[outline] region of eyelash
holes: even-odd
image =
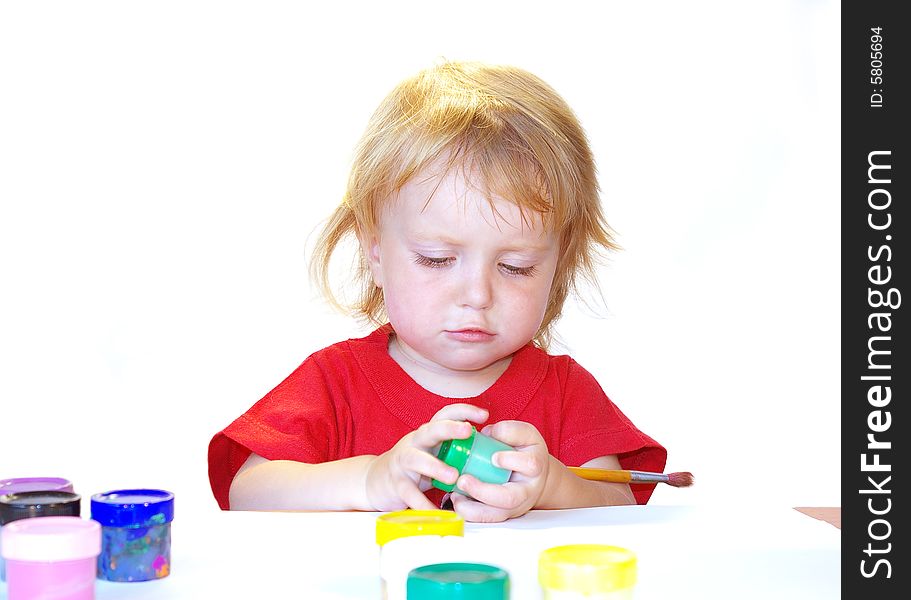
[[[440,268],[448,265],[453,259],[448,257],[440,259],[438,258],[433,258],[418,254],[415,254],[414,262],[420,265],[432,268]]]
[[[517,267],[500,263],[500,266],[507,271],[510,275],[521,276],[533,276],[536,272],[536,266],[524,267]]]
[[[432,258],[419,254],[415,254],[414,263],[431,268],[441,268],[449,265],[454,259],[450,257],[444,258]],[[502,263],[498,264],[510,275],[527,277],[536,274],[537,270],[536,266],[524,267],[518,267]]]

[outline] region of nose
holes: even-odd
[[[493,283],[492,278],[495,274],[486,269],[481,267],[468,269],[464,272],[464,276],[459,284],[459,291],[458,302],[460,306],[471,308],[478,310],[484,310],[491,307],[493,300]]]

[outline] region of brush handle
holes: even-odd
[[[619,483],[634,483],[638,482],[649,483],[668,482],[668,475],[660,473],[655,473],[639,471],[621,470],[612,470],[582,467],[568,467],[568,469],[576,475],[584,479],[597,481]]]

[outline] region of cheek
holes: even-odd
[[[542,321],[545,313],[550,295],[552,276],[537,281],[532,285],[519,289],[515,289],[511,295],[510,307],[515,315],[520,315],[522,321],[525,326],[536,330]]]
[[[544,313],[546,309],[548,297],[548,291],[535,290],[533,294],[527,294],[521,297],[516,303],[520,305],[520,309],[527,322],[535,321],[535,330],[543,318]]]
[[[439,286],[425,285],[421,280],[420,274],[399,272],[387,275],[386,284],[383,289],[386,312],[391,320],[403,323],[422,319],[427,314],[432,312],[437,300]]]
[[[393,289],[388,286],[383,288],[384,294],[384,300],[386,312],[389,319],[397,328],[403,326],[409,316],[413,315],[413,310],[410,297],[400,297]]]

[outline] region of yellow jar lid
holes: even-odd
[[[385,514],[378,517],[376,523],[376,543],[381,546],[388,542],[398,538],[423,535],[452,536],[462,536],[464,531],[464,520],[456,512],[441,510],[413,510],[409,509]]]
[[[632,587],[636,580],[636,558],[634,553],[627,549],[614,546],[594,544],[578,544],[553,547],[541,552],[538,572],[540,585],[547,589],[578,592],[588,594],[610,592]]]

